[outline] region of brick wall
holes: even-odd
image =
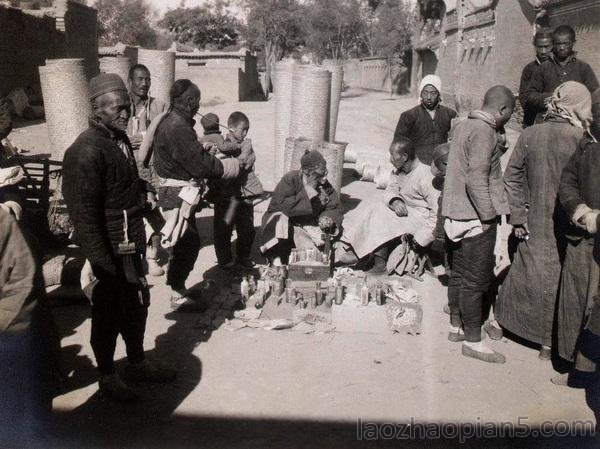
[[[392,63],[390,74],[389,62],[387,58],[366,58],[360,60],[360,87],[367,89],[379,90],[389,92],[392,87],[394,93],[402,93],[407,91],[409,79],[409,72],[407,68],[400,64]]]

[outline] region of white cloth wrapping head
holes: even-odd
[[[431,75],[426,75],[421,81],[419,87],[419,94],[421,93],[424,88],[428,85],[432,85],[438,92],[440,95],[442,92],[442,82],[440,77],[436,75],[430,74]]]

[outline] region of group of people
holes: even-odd
[[[440,105],[441,79],[434,75],[424,76],[420,86],[420,105],[401,114],[390,150],[390,161],[396,169],[382,199],[347,217],[340,244],[342,262],[360,264],[373,273],[399,272],[397,266],[410,270],[418,257],[401,264],[409,249],[419,256],[429,252],[432,242],[443,240],[448,281],[448,302],[444,310],[450,315],[449,341],[462,342],[462,355],[493,363],[504,363],[506,358],[487,344],[482,335],[498,340],[505,330],[540,346],[540,359],[549,360],[554,356],[571,363],[572,369],[551,379],[558,385],[579,386],[595,379],[599,334],[598,265],[596,239],[600,209],[597,189],[600,128],[600,88],[593,70],[574,53],[575,31],[569,26],[562,25],[551,31],[542,29],[534,37],[536,60],[524,68],[519,97],[524,110],[524,128],[503,172],[500,159],[508,148],[504,127],[514,113],[516,98],[505,86],[494,86],[486,92],[481,108],[459,120],[455,111]],[[503,242],[497,232],[504,216],[513,228],[508,244],[512,262],[509,270],[495,276],[495,257]],[[488,319],[490,301],[494,307],[493,317]]]
[[[321,152],[308,150],[301,158],[301,168],[285,174],[274,190],[258,236],[259,249],[272,265],[287,264],[293,249],[321,248],[333,240],[338,263],[357,264],[375,274],[409,271],[426,257],[433,242],[442,242],[448,276],[449,341],[462,342],[462,354],[487,362],[502,363],[506,358],[487,344],[481,330],[498,339],[504,329],[540,345],[540,357],[548,360],[553,352],[574,364],[571,372],[555,377],[554,383],[574,386],[593,378],[597,353],[594,336],[600,333],[600,302],[595,302],[600,278],[594,251],[600,216],[597,175],[600,168],[600,90],[592,69],[574,54],[575,32],[568,26],[558,26],[553,32],[541,31],[534,38],[537,60],[524,68],[519,98],[525,111],[525,126],[503,174],[501,159],[508,147],[504,128],[515,110],[516,96],[505,86],[495,86],[486,91],[481,108],[460,119],[455,111],[441,104],[442,80],[433,74],[424,77],[420,85],[420,104],[401,114],[389,152],[394,171],[383,197],[344,221],[340,196],[327,180],[327,165]],[[214,240],[218,265],[223,269],[252,268],[251,250],[255,239],[253,199],[263,191],[254,169],[256,157],[248,134],[250,120],[241,112],[232,113],[223,127],[214,113],[202,116],[203,137],[194,130],[201,97],[200,88],[184,78],[173,84],[168,106],[150,96],[151,74],[146,66],[133,66],[126,82],[114,74],[99,74],[89,82],[92,111],[88,127],[67,150],[64,157],[62,190],[74,231],[71,239],[79,245],[87,261],[83,271],[84,291],[92,303],[91,345],[98,365],[100,391],[118,400],[129,401],[138,397],[115,370],[114,353],[119,334],[126,343],[128,365],[122,375],[130,382],[170,382],[177,373],[146,360],[143,344],[150,295],[145,273],[157,276],[165,274],[157,259],[161,246],[170,254],[166,278],[174,309],[194,300],[185,284],[201,248],[194,215],[203,201],[214,203]],[[0,226],[15,238],[0,240],[0,254],[11,263],[0,266],[4,293],[11,282],[35,285],[29,277],[14,278],[19,271],[4,269],[30,263],[25,259],[15,260],[22,241],[15,223],[15,206],[0,204]],[[513,263],[500,289],[492,320],[486,321],[484,299],[494,295],[494,254],[503,215],[513,227]],[[22,331],[34,317],[30,288],[13,300],[14,315],[0,315],[0,336],[8,330]],[[233,229],[238,234],[234,259],[231,243]]]

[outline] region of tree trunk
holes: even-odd
[[[265,62],[266,66],[265,77],[265,99],[269,98],[272,76],[272,68],[275,62],[277,62],[283,55],[283,49],[281,49],[279,45],[268,40],[265,44]]]

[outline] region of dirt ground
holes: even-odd
[[[141,402],[126,407],[104,400],[97,392],[93,356],[88,342],[90,329],[89,312],[87,305],[56,302],[53,308],[63,336],[62,345],[70,376],[66,391],[54,401],[57,424],[44,446],[62,448],[128,448],[333,447],[398,446],[399,437],[366,442],[362,423],[457,422],[487,425],[499,432],[504,423],[522,423],[536,430],[543,422],[595,421],[597,393],[554,386],[549,380],[555,372],[551,363],[538,360],[536,349],[507,338],[490,345],[506,355],[507,363],[498,366],[462,357],[460,344],[447,341],[447,317],[441,309],[446,301],[446,289],[440,280],[427,275],[423,283],[414,282],[424,309],[422,335],[410,335],[339,333],[306,334],[293,331],[203,329],[203,312],[175,313],[170,310],[164,278],[150,278],[152,297],[145,342],[149,357],[179,370],[178,380],[167,386],[140,386]],[[362,91],[348,91],[341,102],[337,139],[349,143],[349,150],[386,153],[400,112],[416,104],[416,99]],[[241,109],[251,120],[250,134],[257,154],[257,172],[268,188],[273,188],[273,101],[216,105],[200,111],[217,113],[223,123],[230,112]],[[203,210],[198,219],[204,244],[187,287],[192,287],[207,278],[216,279],[227,290],[232,280],[218,271],[212,241],[211,210]],[[533,434],[516,442],[505,438],[468,438],[465,447],[595,447],[599,443],[590,439],[542,438]],[[352,165],[347,166],[342,197],[347,208],[360,211],[361,203],[382,195],[373,184],[361,182],[352,176]],[[40,124],[17,129],[11,137],[17,145],[44,153],[45,126]],[[424,439],[418,432],[413,441],[402,441],[405,447],[458,447],[459,440]],[[256,207],[255,223],[257,227],[266,204]],[[122,365],[125,355],[121,341],[116,356]],[[514,144],[516,132],[509,135]]]

